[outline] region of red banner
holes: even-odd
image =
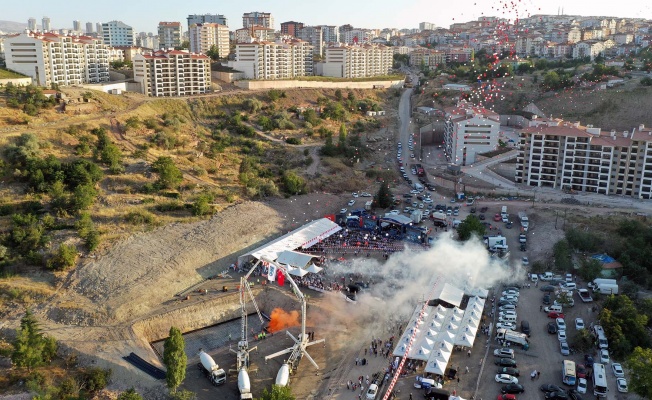
[[[326,218],[332,221],[332,222],[336,222],[336,218],[335,214],[328,214],[323,217]]]
[[[277,281],[279,285],[280,286],[284,286],[284,283],[285,277],[283,273],[280,269],[278,269],[277,274]]]

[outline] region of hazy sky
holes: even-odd
[[[28,18],[33,17],[37,19],[39,26],[42,16],[49,16],[53,29],[72,28],[72,20],[80,20],[84,29],[86,22],[104,22],[116,19],[133,26],[136,31],[155,32],[159,21],[180,21],[186,30],[186,18],[188,14],[223,14],[228,18],[230,29],[242,28],[242,14],[250,11],[271,12],[275,20],[275,29],[280,29],[280,23],[292,20],[311,25],[323,24],[338,25],[348,24],[362,28],[417,28],[420,22],[431,22],[446,28],[452,23],[474,20],[482,16],[498,16],[512,19],[533,14],[557,14],[560,7],[564,6],[564,14],[587,15],[600,15],[620,17],[635,17],[652,19],[652,2],[641,0],[567,0],[457,0],[453,1],[421,0],[385,0],[363,1],[328,0],[278,0],[270,1],[254,0],[234,1],[198,0],[181,1],[175,0],[111,0],[107,1],[69,0],[58,2],[50,0],[27,0],[16,6],[1,6],[0,19],[27,23]]]

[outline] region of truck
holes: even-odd
[[[578,289],[577,292],[581,300],[586,303],[590,302],[594,301],[593,300],[588,289]]]
[[[370,201],[365,202],[365,210],[370,211],[372,208],[373,201],[369,200]]]
[[[488,249],[491,250],[506,250],[508,249],[507,242],[506,238],[503,236],[489,236],[485,238],[485,245],[486,243]]]
[[[518,215],[523,231],[527,232],[529,227],[529,220],[525,212],[519,212]]]
[[[413,210],[410,216],[412,220],[415,224],[419,224],[422,220],[423,218],[423,214],[421,210]]]
[[[614,279],[597,278],[587,284],[588,287],[595,290],[600,284],[606,284],[617,285],[617,281]]]
[[[521,345],[525,348],[529,347],[529,341],[526,334],[507,329],[501,328],[496,330],[496,339],[499,341],[504,341]]]
[[[422,184],[416,182],[413,184],[413,188],[418,191],[423,191],[424,188]]]
[[[202,350],[201,349],[199,355],[200,359],[200,363],[197,364],[199,369],[203,372],[212,384],[216,386],[224,384],[226,381],[226,374],[224,370],[219,367],[211,356]]]
[[[595,288],[593,289],[594,293],[598,293],[610,295],[608,294],[618,294],[618,285],[616,284],[600,284]]]
[[[244,367],[239,370],[238,376],[238,387],[240,394],[240,399],[243,400],[249,399],[253,399],[253,395],[251,392],[251,388],[250,379],[247,371]]]
[[[425,175],[425,171],[422,165],[420,164],[416,164],[415,167],[417,174],[418,177],[424,177]]]
[[[447,226],[447,217],[446,213],[439,211],[435,212],[434,212],[431,216],[435,225],[435,226],[439,226],[443,227]]]

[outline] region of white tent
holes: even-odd
[[[288,267],[287,269],[289,274],[300,277],[302,277],[309,273],[305,270],[300,268],[296,268]]]
[[[319,267],[314,264],[312,264],[305,270],[311,273],[318,273],[324,269],[320,267]]]
[[[294,267],[303,268],[309,263],[314,256],[294,251],[286,250],[279,253],[276,262],[290,266]]]
[[[427,373],[431,373],[443,376],[447,365],[448,364],[448,360],[445,361],[441,360],[435,359],[433,360],[429,360],[425,369],[426,374]]]

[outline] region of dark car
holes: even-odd
[[[547,326],[547,330],[549,334],[556,334],[558,329],[557,328],[556,323],[552,322],[549,322]]]
[[[480,214],[479,216],[479,220],[485,220],[485,218],[486,218],[484,214]]]
[[[514,224],[510,221],[511,222],[507,222],[505,225],[505,226],[507,229],[511,229],[513,225]]]
[[[523,393],[525,390],[523,386],[519,384],[515,384],[513,383],[503,386],[501,389],[501,393],[505,394],[506,393],[512,394]]]
[[[506,305],[517,305],[517,301],[503,300],[498,302],[498,307],[500,307]]]
[[[524,252],[527,251],[527,245],[525,243],[521,243],[520,246],[520,251]]]
[[[556,385],[552,384],[544,384],[540,386],[540,390],[544,392],[557,392],[562,391],[564,390],[560,387]]]
[[[548,305],[552,304],[551,303],[551,299],[550,294],[545,294],[542,300],[543,304]]]
[[[513,285],[513,283],[509,283],[511,284],[505,284],[507,285],[503,287],[504,292],[505,291],[513,291],[520,292],[520,288],[516,286],[507,286],[509,285]]]
[[[481,213],[485,213],[488,209],[488,207],[482,207],[480,210]]]
[[[475,214],[477,211],[478,210],[474,207],[470,209],[470,213]]]
[[[529,322],[526,320],[522,320],[521,323],[521,332],[528,335],[529,336],[531,332]]]
[[[586,378],[587,370],[586,366],[582,364],[577,364],[576,369],[576,374],[577,378]]]
[[[418,195],[416,196],[418,200],[423,201],[424,197],[422,195]]]
[[[564,391],[554,391],[552,392],[548,392],[544,395],[546,399],[550,399],[565,400],[569,398],[566,392]]]
[[[517,367],[517,365],[516,361],[510,358],[502,358],[500,359],[495,361],[494,364],[503,367]]]
[[[569,389],[567,393],[568,393],[568,397],[573,400],[583,400],[583,399],[577,390],[573,389]]]
[[[555,287],[551,285],[545,285],[541,287],[540,286],[540,290],[546,292],[553,292],[555,291]]]
[[[592,368],[594,363],[594,361],[593,357],[587,354],[584,356],[585,362],[587,367]]]
[[[497,374],[506,374],[517,377],[520,376],[520,371],[516,368],[506,367],[502,367],[497,370]]]

